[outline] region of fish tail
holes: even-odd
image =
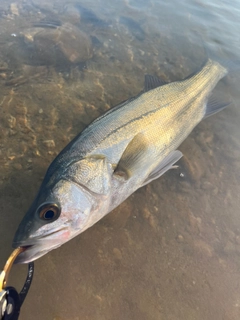
[[[208,117],[222,110],[232,103],[228,101],[227,101],[225,97],[225,96],[217,94],[216,90],[215,92],[214,90],[213,92],[210,96],[206,105],[205,114],[204,118]],[[219,80],[227,75],[228,71],[227,67],[220,63],[216,61],[212,61],[213,66],[217,80]]]
[[[225,97],[221,96],[217,95],[217,93],[215,90],[210,96],[206,105],[204,118],[208,117],[222,110],[232,103],[228,101],[226,101]],[[216,83],[221,79],[225,77],[228,73],[228,69],[227,64],[223,63],[220,62],[215,60],[209,59],[207,64],[211,70],[212,75],[214,75],[215,81]]]
[[[229,60],[225,59],[227,60],[220,60],[219,63],[228,70],[228,73],[232,76],[239,76],[240,68],[240,60]]]
[[[217,63],[221,66],[226,69],[228,73],[232,75],[232,74],[239,73],[240,69],[240,62],[239,58],[235,59],[237,58],[233,56],[231,56],[227,58],[221,58],[218,53],[215,52],[211,50],[208,46],[204,44],[203,47],[204,45],[205,52],[207,59],[211,59],[213,61]]]

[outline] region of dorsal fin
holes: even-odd
[[[164,85],[168,83],[156,76],[149,75],[145,75],[144,87],[144,91],[146,92],[156,88]]]

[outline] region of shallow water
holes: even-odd
[[[1,0],[0,7],[0,204],[1,211],[0,220],[0,266],[4,263],[11,251],[11,243],[16,229],[34,197],[49,164],[64,146],[91,121],[114,105],[138,93],[142,88],[145,74],[157,75],[168,81],[180,80],[199,69],[206,58],[206,46],[216,58],[236,61],[239,57],[240,6],[238,1],[172,1],[168,3],[153,0],[149,1],[62,1],[25,0],[13,2]],[[230,107],[218,114],[203,121],[180,147],[184,157],[180,160],[178,169],[170,171],[158,180],[139,190],[113,212],[81,235],[36,261],[35,266],[36,271],[31,290],[23,306],[20,319],[73,320],[144,319],[185,320],[212,319],[234,320],[240,318],[240,196],[240,141],[239,76],[234,74],[218,84],[216,90],[234,102]],[[26,274],[26,266],[14,266],[11,278],[11,284],[20,288]],[[80,50],[77,43],[84,43]],[[61,46],[57,41],[61,36]],[[45,27],[39,26],[44,21]],[[61,24],[57,29],[52,27]]]

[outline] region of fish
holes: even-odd
[[[105,21],[98,17],[92,10],[85,7],[78,3],[74,5],[80,13],[81,18],[80,19],[81,22],[87,23],[100,28],[103,27],[103,28],[109,26],[108,22]]]
[[[33,23],[33,27],[47,28],[51,28],[56,29],[61,26],[62,26],[62,25],[61,21],[47,20],[43,20]]]
[[[120,22],[121,23],[126,26],[133,35],[134,37],[140,41],[143,41],[145,38],[145,33],[143,29],[141,28],[140,24],[131,18],[123,16],[121,16],[119,20]]]
[[[182,156],[182,152],[177,149],[201,120],[225,108],[229,103],[225,101],[219,101],[212,91],[220,79],[227,75],[229,69],[217,61],[208,59],[197,73],[183,80],[167,83],[155,76],[146,75],[144,89],[138,95],[119,104],[95,120],[66,146],[49,166],[38,193],[35,199],[20,224],[13,240],[13,248],[22,247],[26,248],[17,258],[16,263],[27,263],[37,259],[83,232],[97,222],[120,204],[138,189],[158,178],[171,168]]]

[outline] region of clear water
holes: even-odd
[[[15,230],[34,197],[50,162],[68,142],[90,122],[109,108],[139,92],[142,88],[145,74],[157,75],[168,81],[180,80],[199,69],[206,56],[206,46],[218,59],[239,60],[240,1],[197,0],[193,1],[157,1],[127,0],[123,1],[97,0],[83,1],[1,0],[0,9],[0,232],[0,265],[4,264],[11,251],[11,243]],[[240,318],[240,143],[239,74],[220,82],[216,90],[234,102],[229,108],[201,123],[180,147],[185,157],[179,162],[179,168],[169,172],[160,179],[139,190],[113,212],[91,228],[65,245],[36,261],[34,281],[21,313],[20,319],[53,320],[110,320],[114,319],[163,320],[236,320]],[[26,274],[26,266],[16,266],[12,272],[11,284],[20,288]],[[62,24],[56,36],[49,24]],[[92,40],[92,49],[88,45],[80,30]],[[36,26],[43,20],[48,22],[44,29]],[[80,48],[77,42],[81,40],[84,45]]]

